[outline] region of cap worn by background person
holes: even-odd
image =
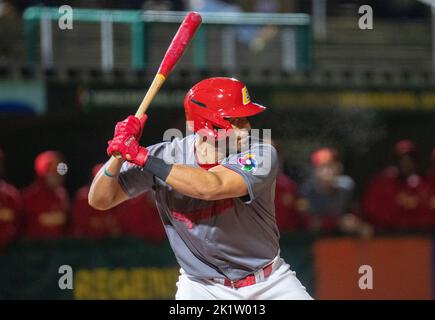
[[[322,165],[332,163],[340,161],[339,160],[338,152],[335,149],[331,148],[322,148],[313,152],[311,156],[311,163],[313,167],[317,167]]]
[[[60,153],[56,151],[49,150],[43,152],[39,154],[38,155],[35,159],[34,165],[37,176],[42,177],[46,175],[52,170],[52,166],[61,161],[63,157]]]

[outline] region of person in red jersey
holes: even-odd
[[[24,215],[24,235],[30,239],[50,239],[62,237],[65,233],[68,218],[69,202],[67,192],[63,186],[64,180],[64,175],[66,166],[63,162],[63,157],[59,152],[53,151],[46,151],[39,154],[36,158],[34,163],[36,176],[35,181],[23,191]]]
[[[155,243],[160,243],[166,239],[166,234],[162,225],[161,219],[156,207],[153,192],[146,192],[138,197],[130,199],[116,207],[120,221],[122,226],[123,234],[143,239]]]
[[[4,153],[0,148],[0,250],[4,248],[14,240],[18,234],[20,223],[22,204],[20,193],[14,186],[5,181],[4,176],[5,172],[4,167],[5,157]]]
[[[118,217],[118,212],[117,207],[104,212],[91,207],[88,202],[88,195],[91,184],[87,184],[78,189],[75,196],[73,204],[73,217],[72,232],[75,237],[82,237],[92,239],[99,239],[109,237],[115,237],[120,236],[122,232]],[[104,165],[102,163],[95,165],[92,169],[92,179]]]
[[[411,229],[422,230],[430,228],[431,222],[431,217],[426,205],[428,198],[428,185],[419,173],[419,167],[418,152],[415,143],[409,140],[401,140],[395,144],[394,151],[394,161],[393,165],[389,166],[376,175],[368,185],[362,197],[362,209],[371,224],[378,229],[388,229],[407,230]]]

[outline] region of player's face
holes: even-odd
[[[226,120],[231,123],[232,129],[227,131],[227,139],[219,140],[208,139],[204,136],[196,141],[196,153],[202,163],[215,163],[235,152],[240,152],[242,145],[248,144],[249,138],[249,131],[251,128],[249,121],[245,118],[227,118]]]

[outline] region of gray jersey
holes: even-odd
[[[242,198],[227,199],[215,201],[206,201],[186,196],[172,189],[169,185],[145,171],[141,167],[125,162],[119,176],[119,184],[131,198],[153,188],[156,194],[156,204],[165,228],[170,244],[181,267],[191,276],[202,278],[219,278],[226,277],[232,280],[238,280],[256,271],[271,261],[279,253],[279,234],[275,220],[274,200],[275,180],[278,168],[276,150],[270,145],[258,141],[252,143],[249,151],[232,155],[222,161],[222,165],[240,174],[247,184],[249,195]],[[183,139],[175,139],[171,142],[160,143],[147,148],[150,154],[166,160],[166,156],[172,157],[171,163],[192,165],[199,168],[194,155],[195,136],[191,135]]]

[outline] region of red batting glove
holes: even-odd
[[[136,117],[131,115],[129,116],[124,120],[116,124],[115,129],[114,138],[115,138],[120,135],[132,136],[138,141],[139,141],[145,124],[147,120],[147,116],[145,113],[140,119],[136,118]]]
[[[148,158],[148,150],[140,145],[137,141],[134,136],[118,135],[120,136],[115,136],[113,140],[108,141],[107,155],[111,156],[116,154],[120,154],[123,159],[142,167],[143,167],[146,162]]]

